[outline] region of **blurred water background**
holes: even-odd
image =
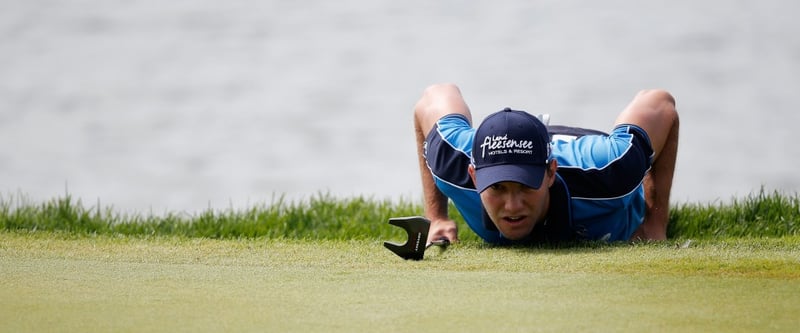
[[[552,115],[552,122],[609,130],[616,115],[641,88],[666,88],[676,96],[682,117],[680,150],[672,202],[722,202],[765,189],[794,193],[800,186],[798,132],[800,96],[800,2],[789,0],[695,0],[439,1],[346,0],[342,1],[213,0],[185,1],[126,0],[26,1],[0,0],[0,192],[5,197],[21,194],[32,200],[48,200],[68,193],[89,205],[112,206],[122,211],[157,214],[168,211],[196,212],[208,209],[243,208],[270,202],[277,196],[299,201],[324,192],[338,197],[364,196],[381,199],[421,199],[411,116],[413,104],[427,85],[441,81],[459,84],[477,120],[506,106]]]

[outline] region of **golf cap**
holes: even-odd
[[[479,193],[495,183],[506,181],[516,182],[532,188],[537,189],[541,186],[550,153],[549,137],[546,126],[536,117],[526,112],[506,108],[488,116],[476,130],[472,151],[472,162],[475,168],[476,186]]]

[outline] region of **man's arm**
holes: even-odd
[[[414,124],[419,166],[423,190],[425,215],[431,222],[428,238],[428,243],[434,240],[445,238],[452,242],[458,241],[458,235],[457,224],[448,216],[448,198],[437,188],[430,170],[427,165],[424,154],[423,148],[427,134],[432,130],[438,120],[448,114],[463,114],[471,123],[471,114],[458,88],[451,84],[438,84],[427,87],[422,96],[415,106],[414,111]]]
[[[431,173],[427,166],[425,159],[422,153],[422,145],[418,143],[418,156],[424,199],[425,217],[431,221],[427,243],[444,238],[448,239],[451,243],[458,241],[457,231],[457,224],[449,218],[448,209],[448,198],[436,187]],[[420,133],[418,131],[417,136],[417,141],[419,142]],[[424,135],[422,139],[424,143]]]
[[[645,90],[638,93],[634,99],[618,117],[615,124],[634,124],[645,130],[649,136],[654,153],[654,161],[649,173],[645,176],[644,183],[646,206],[646,213],[644,222],[631,238],[636,239],[659,240],[665,240],[669,216],[669,201],[676,162],[679,136],[679,118],[674,97],[665,90]]]

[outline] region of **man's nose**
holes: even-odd
[[[523,201],[524,203],[524,197],[520,191],[509,191],[506,198],[505,203],[505,208],[507,212],[512,213],[519,211],[524,206]]]

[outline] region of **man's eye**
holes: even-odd
[[[503,187],[498,183],[496,184],[489,185],[491,186],[489,187],[493,190],[499,190]]]

